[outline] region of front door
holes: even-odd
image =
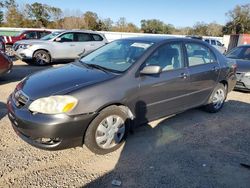
[[[75,59],[77,56],[76,47],[77,49],[76,42],[74,40],[74,33],[72,32],[68,32],[70,33],[65,33],[58,37],[58,38],[62,39],[61,40],[57,42],[56,40],[54,41],[53,46],[55,50],[54,57],[56,59]]]
[[[160,46],[145,62],[144,66],[154,65],[158,65],[162,68],[162,72],[158,75],[142,75],[138,78],[139,80],[139,99],[141,115],[140,119],[149,121],[171,114],[187,109],[187,102],[186,100],[189,93],[189,77],[187,69],[184,64],[184,59],[182,47],[182,43],[167,43],[167,44]]]

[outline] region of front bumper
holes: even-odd
[[[10,96],[7,103],[8,111],[8,116],[16,133],[25,141],[30,144],[38,148],[48,150],[57,150],[69,148],[78,146],[82,146],[83,142],[83,137],[88,126],[91,121],[94,117],[94,114],[90,114],[73,116],[69,116],[65,114],[54,115],[38,114],[33,114],[26,108],[28,107],[17,108],[13,101],[12,96]],[[51,139],[51,141],[47,140]]]
[[[18,50],[13,52],[15,57],[21,60],[32,60],[33,58],[33,51],[29,49],[20,49],[22,48],[18,49]]]
[[[244,74],[246,73],[243,73],[237,72],[237,82],[235,88],[235,89],[246,90],[250,90],[250,77],[246,77]]]

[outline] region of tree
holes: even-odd
[[[27,17],[32,20],[35,24],[36,27],[46,27],[51,21],[56,22],[62,18],[62,13],[61,9],[54,7],[49,6],[45,4],[37,3],[38,2],[31,4],[26,4],[25,8],[26,6]]]
[[[145,33],[163,34],[171,34],[173,32],[174,28],[173,26],[168,24],[168,25],[159,20],[155,19],[150,19],[152,20],[141,20],[141,30]]]
[[[85,21],[85,26],[87,29],[94,30],[99,30],[99,19],[96,13],[88,11],[83,15],[84,23]]]
[[[99,26],[100,24],[99,28],[100,30],[105,31],[111,31],[113,26],[113,21],[109,18],[102,20],[99,21]]]
[[[226,34],[235,34],[246,33],[250,32],[250,4],[245,4],[247,5],[238,5],[232,10],[225,14],[228,16],[229,20],[226,24],[223,29],[223,33]]]
[[[6,22],[5,26],[10,27],[23,27],[24,16],[22,15],[18,9],[18,5],[16,4],[15,0],[6,0],[4,4],[7,9],[5,17],[6,18]]]
[[[125,17],[121,17],[116,23],[112,30],[112,31],[121,32],[139,32],[139,30],[136,25],[132,24],[134,23],[129,23],[127,22]]]

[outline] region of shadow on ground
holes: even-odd
[[[122,183],[120,187],[127,187],[131,188],[142,187],[214,187],[249,187],[250,183],[250,173],[249,169],[242,167],[240,163],[250,164],[250,129],[249,122],[250,104],[232,100],[229,100],[225,105],[221,112],[214,114],[210,114],[197,109],[190,110],[181,114],[176,115],[160,122],[153,128],[147,124],[136,129],[134,133],[128,137],[127,141],[121,153],[115,168],[110,172],[84,186],[85,187],[112,187],[112,181],[115,180]]]
[[[43,67],[28,65],[20,65],[14,64],[11,73],[0,78],[0,85],[9,83],[14,82],[20,81],[21,80],[25,77],[36,72],[50,68],[52,66],[41,66]]]
[[[2,102],[0,102],[0,121],[7,113],[7,111],[6,104]]]

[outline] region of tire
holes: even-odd
[[[7,56],[12,57],[14,56],[14,52],[12,48],[12,45],[6,45],[5,48],[5,52]]]
[[[44,50],[39,50],[35,52],[33,56],[33,64],[40,66],[42,66],[47,65],[51,63],[51,58],[48,52]]]
[[[96,154],[103,155],[114,151],[118,149],[123,143],[124,142],[127,135],[128,125],[128,118],[127,113],[117,106],[110,106],[100,112],[100,114],[92,121],[87,130],[85,134],[84,141],[84,143],[89,150]],[[115,128],[114,124],[115,125],[118,125],[119,123],[120,121],[120,125]],[[112,141],[109,145],[109,142],[112,137]]]
[[[215,88],[210,97],[209,96],[209,100],[208,104],[204,107],[204,110],[210,113],[215,113],[221,110],[223,106],[227,96],[227,87],[225,86],[221,83],[219,83]]]

